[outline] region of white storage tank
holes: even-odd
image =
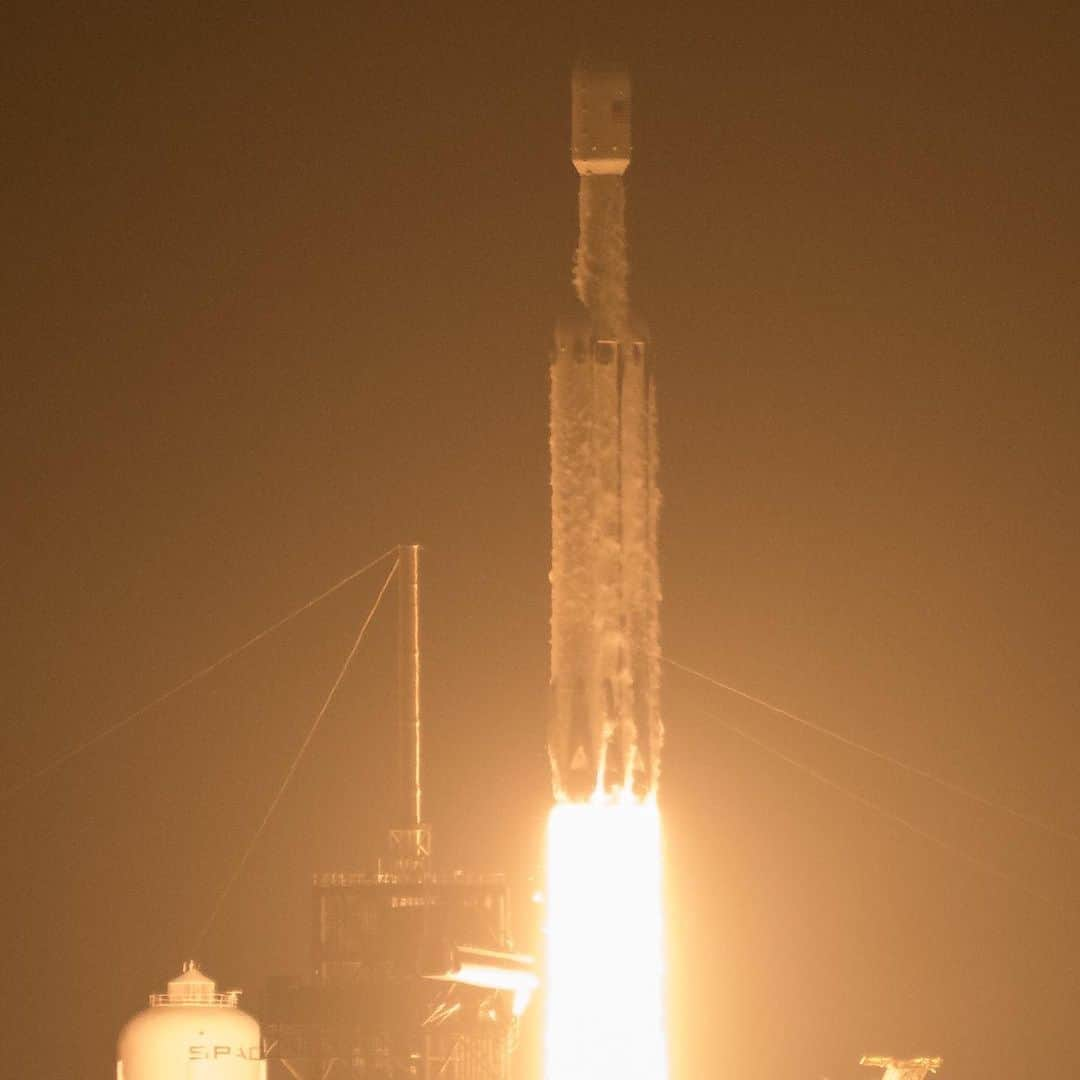
[[[129,1021],[118,1036],[116,1080],[266,1080],[266,1064],[262,1057],[260,1030],[257,1021],[238,1007],[239,991],[218,992],[214,981],[201,972],[193,961],[185,963],[181,974],[169,982],[167,992],[150,995],[148,1007]]]

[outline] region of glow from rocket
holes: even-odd
[[[654,802],[560,804],[552,809],[547,827],[547,938],[545,1072],[549,1080],[662,1080],[668,1070],[663,1017],[663,991],[660,818]]]

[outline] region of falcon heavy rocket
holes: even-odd
[[[557,325],[551,372],[550,432],[552,509],[551,713],[548,740],[556,799],[564,801],[650,796],[656,789],[662,732],[659,704],[658,454],[655,394],[645,332],[630,313],[623,177],[630,160],[630,85],[628,75],[618,68],[578,67],[572,77],[572,159],[579,176],[579,236],[573,282],[584,310]]]

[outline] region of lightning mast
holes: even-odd
[[[421,753],[419,544],[400,545],[398,552],[398,628],[399,650],[398,675],[398,803],[395,807],[396,822],[389,832],[389,845],[395,873],[408,877],[424,875],[431,853],[431,827],[423,822],[422,804]]]

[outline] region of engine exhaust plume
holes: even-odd
[[[554,807],[548,822],[547,869],[547,1002],[545,1058],[547,1080],[662,1080],[667,1071],[663,1002],[660,818],[654,801],[617,804],[565,804]]]

